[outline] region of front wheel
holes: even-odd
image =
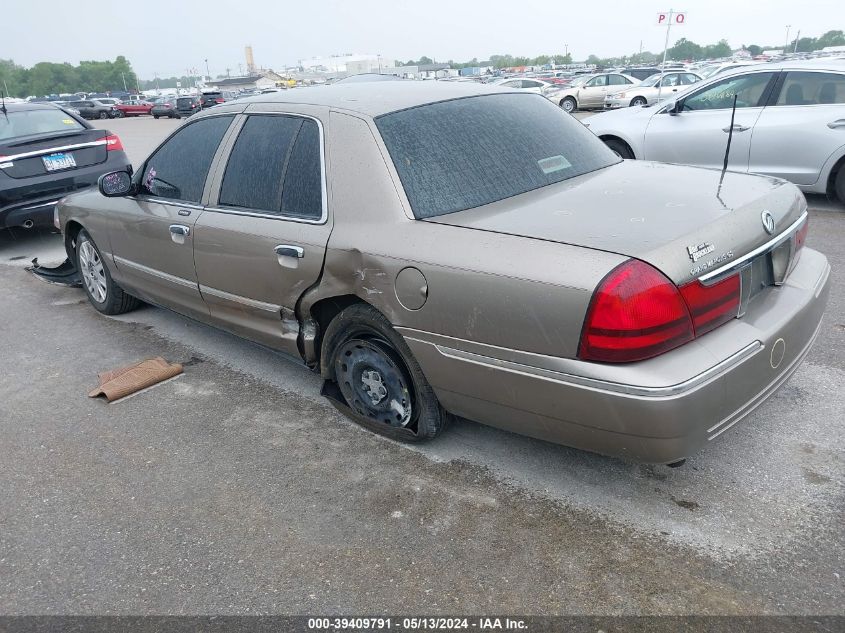
[[[83,286],[90,302],[99,312],[109,315],[115,315],[124,313],[136,308],[140,303],[138,299],[128,294],[113,281],[98,248],[86,231],[82,230],[77,237],[76,243],[77,267],[83,279]]]
[[[577,108],[577,104],[574,98],[570,97],[566,97],[561,101],[560,106],[565,112],[569,113],[573,113]]]
[[[603,139],[604,144],[621,158],[626,159],[634,159],[635,157],[630,147],[623,141],[616,139]]]
[[[387,318],[368,304],[354,304],[344,310],[331,321],[324,336],[321,353],[323,374],[334,379],[348,407],[347,413],[352,420],[372,431],[392,438],[412,442],[425,441],[438,435],[446,426],[447,414],[440,405],[431,387],[404,340],[393,328]]]
[[[630,106],[634,107],[635,106],[642,106],[646,105],[647,102],[645,98],[641,97],[636,97],[631,101]]]
[[[845,163],[839,169],[834,182],[834,186],[835,192],[837,197],[841,203],[845,204]]]

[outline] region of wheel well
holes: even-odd
[[[627,142],[620,138],[616,136],[612,135],[604,135],[599,137],[601,141],[605,141],[611,140],[616,141],[624,145],[630,152],[635,158],[636,156],[631,147]]]
[[[835,182],[838,175],[841,169],[845,169],[845,156],[842,156],[836,163],[831,170],[829,175],[827,184],[826,191],[828,195],[835,195]]]
[[[328,297],[320,300],[313,304],[310,309],[310,314],[317,325],[316,337],[313,342],[313,357],[314,366],[319,367],[320,361],[322,342],[322,337],[332,320],[341,312],[348,307],[357,303],[367,303],[360,298],[354,295],[339,295],[341,296]],[[312,364],[309,358],[309,366]]]
[[[83,229],[82,225],[75,221],[69,221],[65,228],[65,248],[69,259],[73,261],[75,254],[75,247],[76,239],[80,231]]]

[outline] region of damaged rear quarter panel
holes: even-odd
[[[594,288],[605,274],[622,260],[622,256],[533,239],[414,220],[398,179],[372,122],[355,115],[334,111],[331,115],[332,138],[329,147],[332,175],[332,208],[335,224],[327,250],[321,283],[303,300],[303,312],[322,298],[353,294],[380,310],[396,326],[518,350],[571,358],[576,354],[583,319]],[[428,297],[421,309],[409,310],[398,301],[394,283],[399,272],[412,265],[425,275]]]

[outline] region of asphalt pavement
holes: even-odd
[[[396,613],[647,614],[844,614],[843,526],[845,522],[845,281],[845,208],[813,196],[809,245],[827,254],[833,267],[831,299],[820,337],[804,364],[776,395],[725,436],[678,468],[639,465],[549,444],[461,420],[431,444],[409,447],[370,434],[347,421],[320,396],[318,377],[274,352],[161,309],[147,306],[115,319],[94,312],[81,290],[48,285],[22,270],[31,257],[58,262],[63,256],[58,237],[47,232],[0,233],[0,360],[0,614]],[[86,397],[99,372],[157,355],[187,365],[182,376],[114,405]],[[109,121],[136,165],[179,122],[144,118]]]

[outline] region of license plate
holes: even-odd
[[[57,153],[42,157],[43,162],[47,172],[73,168],[77,166],[73,155],[69,153]]]

